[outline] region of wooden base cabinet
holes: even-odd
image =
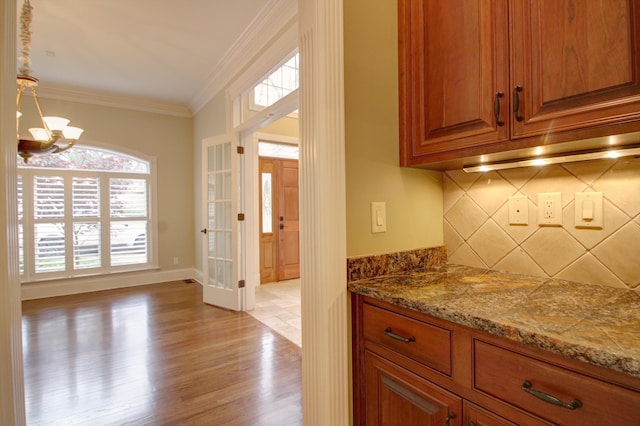
[[[617,426],[640,425],[640,378],[583,363],[416,312],[357,294],[352,294],[354,426],[396,425],[401,426],[424,425],[453,426],[542,426],[546,425]]]
[[[387,425],[411,425],[438,426],[447,425],[452,426],[461,425],[459,416],[462,411],[462,399],[434,384],[382,358],[371,352],[366,351],[364,364],[368,394],[366,409],[366,424],[378,426]]]
[[[464,410],[463,425],[468,426],[518,426],[518,425],[503,418],[472,403],[465,401],[464,404]]]

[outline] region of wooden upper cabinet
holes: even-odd
[[[530,1],[514,1],[510,3],[512,24],[511,41],[511,76],[513,86],[521,86],[519,115],[523,121],[513,120],[512,138],[543,134],[551,130],[555,132],[612,124],[621,121],[640,120],[640,2],[633,0],[534,0]]]
[[[400,165],[411,166],[593,137],[640,131],[640,0],[398,0],[399,40]]]
[[[436,157],[440,154],[481,144],[487,144],[508,140],[508,125],[498,125],[494,111],[494,101],[499,102],[500,121],[506,120],[510,103],[508,88],[508,69],[507,6],[505,1],[459,0],[435,1],[413,0],[399,0],[399,25],[400,127],[403,165],[411,165],[423,155]],[[496,99],[499,92],[503,95]]]

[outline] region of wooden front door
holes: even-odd
[[[262,157],[259,159],[260,219],[260,271],[261,283],[265,283],[295,278],[299,278],[299,213],[298,160],[293,160]]]
[[[278,249],[277,253],[278,259],[278,280],[284,280],[297,278],[300,276],[299,269],[299,209],[298,160],[278,160],[278,195],[279,199],[278,208]]]

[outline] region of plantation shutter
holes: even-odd
[[[111,226],[110,232],[111,240],[111,265],[123,265],[147,262],[149,252],[147,239],[148,231],[148,212],[147,181],[143,179],[121,178],[110,178],[109,187]]]

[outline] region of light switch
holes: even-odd
[[[583,192],[581,193],[576,193],[574,205],[575,211],[574,219],[575,219],[575,228],[588,228],[601,229],[603,226],[603,197],[601,192]]]
[[[586,221],[592,221],[594,218],[594,204],[593,200],[587,199],[582,202],[582,219]]]
[[[386,206],[385,202],[371,202],[371,233],[377,233],[386,232]]]

